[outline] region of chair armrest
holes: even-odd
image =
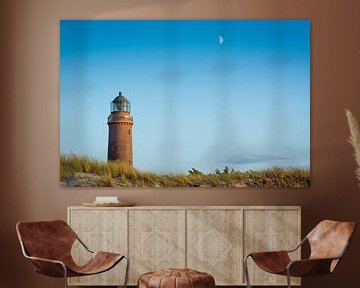
[[[251,257],[254,261],[261,269],[270,273],[274,273],[278,274],[286,271],[287,264],[291,262],[291,259],[290,259],[287,251],[267,251],[265,252],[259,252],[251,253],[247,256],[246,257],[244,261],[246,262],[248,257]]]
[[[30,259],[34,266],[36,272],[40,273],[41,274],[53,277],[63,277],[67,275],[67,270],[66,266],[62,261],[50,259],[42,258],[38,257],[26,256],[26,258]]]
[[[270,251],[258,252],[254,252],[250,253],[245,257],[250,257],[255,258],[253,257],[262,256],[269,257],[273,256],[288,255],[288,251],[286,250],[280,250],[278,251]]]
[[[328,274],[332,272],[332,265],[333,261],[337,262],[339,258],[320,258],[318,259],[307,259],[291,261],[287,266],[287,270],[290,276],[297,276],[297,277],[317,275]]]
[[[307,237],[303,238],[299,244],[294,248],[289,250],[284,250],[289,253],[295,252],[298,248],[299,248],[307,241]]]
[[[270,255],[275,253],[276,254],[282,254],[286,253],[286,254],[294,252],[298,249],[306,242],[307,238],[306,237],[301,240],[301,241],[295,248],[286,250],[271,251],[259,252],[253,252],[248,254],[244,259],[248,258],[248,257],[252,256],[252,254],[260,253],[262,254],[266,254]]]
[[[96,253],[90,249],[79,237],[80,236],[76,235],[76,238],[88,252],[92,253]]]
[[[28,256],[25,257],[33,261],[47,262],[55,264],[59,264],[64,267],[66,267],[64,263],[62,261],[50,259],[38,257]]]
[[[57,260],[38,257],[30,256],[27,252],[22,241],[20,241],[22,252],[25,258],[30,259],[33,264],[35,269],[38,273],[53,277],[66,277],[67,273],[67,269],[65,264],[61,261]]]

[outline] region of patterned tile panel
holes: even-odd
[[[132,219],[129,225],[129,255],[131,260],[130,279],[130,283],[136,284],[140,275],[146,272],[168,268],[185,268],[185,210],[153,210],[145,209],[143,210],[129,210],[129,219]]]
[[[239,285],[242,281],[242,245],[242,210],[187,210],[187,266],[196,270],[208,272],[214,276],[217,285]]]
[[[245,255],[252,252],[284,250],[294,248],[300,243],[301,232],[299,222],[300,218],[300,214],[299,210],[268,210],[244,210],[244,242]],[[250,258],[249,261],[249,271],[250,281],[252,285],[286,285],[286,277],[267,273],[258,268]],[[300,259],[301,254],[300,250],[292,255],[291,255],[293,259]],[[292,284],[300,284],[299,278],[292,278]]]
[[[71,210],[69,217],[69,221],[70,225],[88,247],[94,251],[103,251],[121,253],[127,253],[127,217],[125,209],[108,210],[104,209],[84,209],[80,210]],[[123,261],[111,270],[107,272],[91,276],[69,278],[69,285],[95,285],[99,286],[106,285],[119,285],[123,283],[125,270],[125,261]],[[86,263],[91,255],[76,241],[72,249],[72,254],[75,261],[80,265]]]
[[[170,261],[170,253],[175,247],[174,243],[170,239],[170,232],[161,232],[158,228],[154,228],[151,232],[142,232],[142,238],[141,242],[136,246],[141,252],[141,259],[150,261],[156,265],[163,261]]]
[[[213,266],[218,262],[227,260],[227,255],[229,251],[232,247],[231,243],[227,240],[228,236],[227,233],[219,233],[216,229],[212,228],[206,233],[200,233],[200,238],[198,242],[193,246],[199,253],[199,260],[205,260],[209,262]]]

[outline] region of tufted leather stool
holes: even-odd
[[[151,272],[146,273],[141,276],[138,281],[138,288],[215,288],[215,281],[212,275],[204,272],[200,272],[195,270],[189,269],[165,269],[167,270],[162,270]]]

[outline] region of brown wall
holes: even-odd
[[[121,0],[44,0],[4,1],[0,3],[1,60],[0,87],[0,189],[1,193],[0,248],[0,287],[62,287],[61,280],[45,278],[32,272],[31,265],[22,258],[15,234],[15,223],[20,220],[30,220],[59,218],[66,219],[66,206],[79,204],[92,199],[96,195],[117,195],[126,200],[134,201],[140,205],[302,205],[303,234],[321,219],[355,220],[360,224],[360,189],[354,175],[355,164],[349,143],[344,108],[350,108],[360,119],[360,39],[359,35],[360,21],[360,0],[292,0],[284,1],[270,0],[226,1],[204,0],[151,1]],[[194,19],[311,19],[311,189],[243,189],[239,190],[207,189],[126,189],[122,190],[96,189],[64,189],[59,186],[59,20],[63,19],[165,19],[169,18]],[[328,277],[303,280],[303,287],[358,287],[358,260],[360,256],[360,236],[358,231],[348,252],[335,274]]]

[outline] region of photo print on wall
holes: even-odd
[[[310,21],[306,20],[60,20],[60,180],[63,187],[286,187],[308,187],[310,183]]]

